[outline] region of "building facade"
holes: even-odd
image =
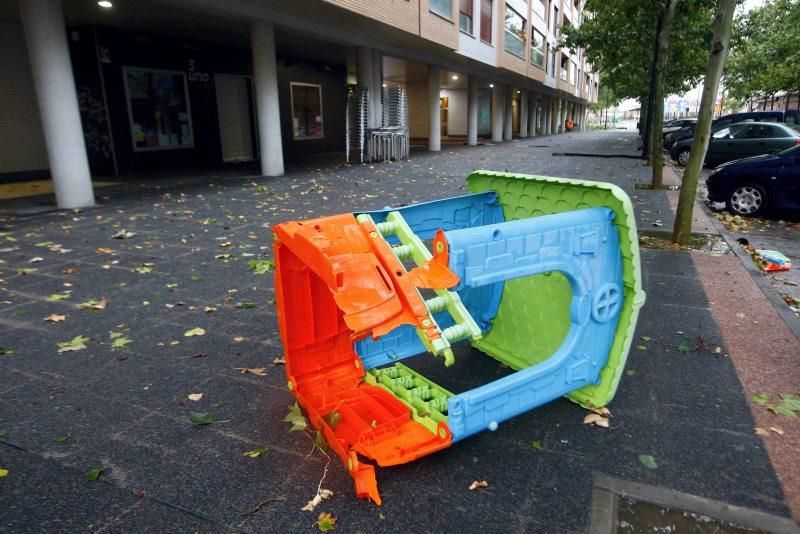
[[[586,104],[596,101],[597,79],[581,52],[557,47],[561,27],[581,24],[581,0],[237,0],[228,2],[209,0],[21,0],[0,6],[0,41],[6,64],[0,75],[0,181],[52,176],[59,206],[74,207],[92,204],[91,177],[137,174],[173,169],[208,168],[251,162],[266,176],[283,174],[284,160],[345,150],[345,112],[348,90],[357,86],[370,92],[369,126],[380,126],[382,88],[393,84],[407,90],[409,131],[414,143],[438,151],[445,142],[477,144],[482,137],[497,141],[563,132],[569,120],[577,130],[584,126]]]

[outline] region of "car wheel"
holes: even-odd
[[[686,166],[688,162],[690,154],[690,148],[682,148],[677,155],[677,162],[682,166]]]
[[[736,187],[730,194],[726,203],[729,210],[737,215],[752,216],[760,214],[764,212],[766,208],[768,199],[766,191],[760,185],[754,184],[745,184]]]

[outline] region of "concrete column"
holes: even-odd
[[[564,129],[563,121],[562,117],[564,112],[565,107],[563,99],[559,98],[557,100],[555,119],[556,125],[555,123],[554,133],[563,133]]]
[[[520,138],[525,138],[529,137],[529,125],[528,102],[529,94],[527,90],[522,90],[520,94],[519,116],[520,118]]]
[[[532,138],[536,136],[537,118],[537,113],[538,101],[536,93],[530,93],[528,100],[528,125],[529,137]]]
[[[273,23],[266,21],[253,21],[251,25],[251,43],[253,63],[254,86],[260,149],[261,173],[265,176],[279,176],[284,174],[284,167],[281,132],[276,61]]]
[[[382,55],[379,50],[373,49],[372,52],[372,85],[375,89],[375,94],[376,98],[372,100],[373,110],[375,119],[374,128],[380,128],[383,124],[382,110],[383,112],[382,95]]]
[[[563,133],[566,132],[565,122],[566,120],[568,111],[569,103],[568,101],[564,100],[562,103],[562,115],[560,123],[561,132]]]
[[[506,85],[504,90],[505,94],[504,101],[503,130],[503,140],[508,141],[513,140],[513,89],[510,85]]]
[[[478,124],[478,83],[476,75],[468,75],[468,81],[467,132],[467,145],[472,146],[477,146]]]
[[[369,96],[368,115],[367,128],[375,128],[375,119],[374,100],[380,96],[376,94],[374,86],[373,65],[373,57],[371,48],[359,47],[356,50],[357,85],[361,88],[367,88]]]
[[[49,162],[58,207],[68,209],[92,206],[95,202],[68,45],[61,0],[22,0],[19,5],[27,46]]]
[[[441,151],[441,111],[440,88],[440,66],[428,65],[428,72],[429,115],[429,141],[428,146],[430,151]]]
[[[542,135],[550,135],[550,115],[549,111],[550,103],[550,97],[543,95],[542,98],[542,106],[541,110],[542,118]]]
[[[495,84],[492,89],[491,104],[491,119],[492,141],[496,143],[502,141],[503,137],[504,98],[504,92],[502,86],[499,84]]]
[[[553,128],[554,116],[554,110],[555,102],[554,97],[548,95],[546,103],[546,121],[547,135],[552,135],[554,132]]]

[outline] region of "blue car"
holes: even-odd
[[[725,202],[728,210],[735,214],[746,216],[760,215],[768,210],[800,212],[800,146],[795,146],[781,152],[736,160],[718,166],[706,179],[708,190],[709,200],[713,202]]]

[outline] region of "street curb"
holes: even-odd
[[[752,278],[775,310],[795,337],[800,341],[800,322],[797,318],[791,311],[783,300],[772,287],[765,276],[756,266],[752,259],[743,249],[733,236],[729,234],[727,230],[708,207],[703,203],[699,203],[701,207],[709,216],[709,218],[729,247],[739,259]]]

